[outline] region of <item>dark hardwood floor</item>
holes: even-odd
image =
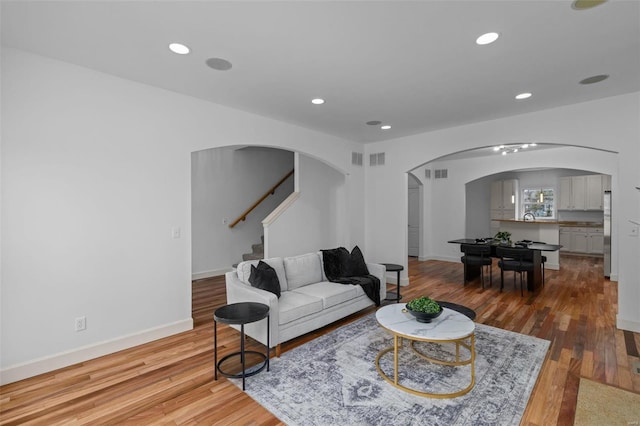
[[[166,424],[192,425],[197,424],[271,425],[281,424],[276,418],[224,378],[213,381],[213,311],[225,303],[224,277],[193,281],[193,315],[195,326],[193,330],[123,351],[0,387],[0,425],[108,424],[127,425]],[[477,322],[550,340],[551,347],[522,421],[522,425],[573,425],[579,378],[584,377],[640,393],[640,375],[633,373],[633,363],[639,361],[640,334],[617,330],[614,323],[617,310],[617,284],[603,278],[602,260],[588,257],[562,256],[562,271],[547,271],[545,287],[537,294],[521,294],[513,287],[511,274],[507,275],[504,293],[499,292],[499,269],[494,267],[492,288],[481,289],[479,280],[462,287],[462,264],[438,261],[409,261],[410,286],[401,288],[405,300],[422,295],[465,305],[477,311]],[[320,330],[283,344],[283,352],[376,310],[370,308]],[[219,348],[222,355],[237,350],[239,333],[225,325],[219,325]],[[259,350],[259,346],[249,339],[249,346]]]

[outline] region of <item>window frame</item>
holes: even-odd
[[[536,220],[553,220],[557,218],[557,192],[555,188],[543,185],[538,187],[527,187],[521,189],[521,209],[523,214],[530,213],[534,214]],[[537,200],[542,191],[544,199],[542,203]],[[542,211],[545,211],[548,215],[542,216],[538,214]],[[543,208],[538,207],[543,205]]]

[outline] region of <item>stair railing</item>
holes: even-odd
[[[245,221],[248,214],[252,211],[258,206],[270,195],[274,194],[276,189],[285,182],[288,178],[294,174],[294,170],[293,169],[289,172],[272,187],[267,191],[250,207],[246,210],[235,220],[228,225],[230,229],[234,227],[241,221]]]

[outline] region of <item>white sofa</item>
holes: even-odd
[[[263,261],[275,269],[281,288],[281,295],[279,299],[271,292],[252,287],[249,281],[252,265],[257,266],[258,260],[247,261],[239,263],[235,271],[226,273],[226,291],[228,304],[242,302],[258,302],[270,306],[270,347],[276,347],[276,356],[280,356],[280,344],[294,338],[317,329],[375,304],[364,292],[360,285],[342,284],[327,281],[322,262],[322,251],[292,257],[263,259]],[[267,321],[245,324],[245,333],[253,338],[266,345],[266,333]],[[385,300],[386,294],[385,266],[378,264],[366,263],[369,274],[377,277],[380,281],[380,301]]]

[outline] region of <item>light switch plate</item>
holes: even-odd
[[[173,227],[171,231],[172,237],[172,238],[177,239],[181,237],[181,231],[180,227]]]

